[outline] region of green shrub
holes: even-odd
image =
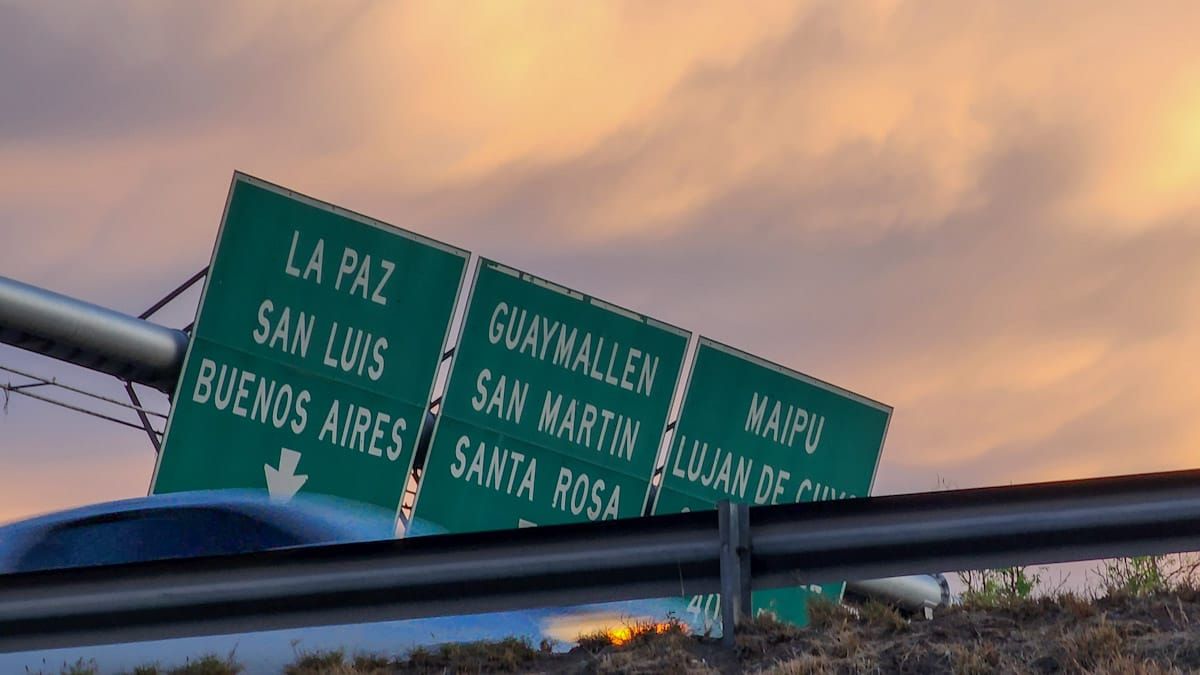
[[[959,580],[965,587],[962,596],[963,604],[969,606],[992,607],[1017,601],[1029,599],[1042,582],[1045,568],[1035,572],[1026,566],[1012,566],[998,569],[962,571],[958,573]]]
[[[1098,577],[1102,594],[1110,596],[1144,596],[1167,590],[1165,568],[1165,556],[1139,556],[1104,560],[1094,573]]]

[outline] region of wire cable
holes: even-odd
[[[123,420],[61,401],[37,395],[24,390],[18,385],[7,384],[0,385],[0,390],[6,394],[3,408],[6,412],[10,393],[28,397],[78,412],[143,431],[143,427]],[[161,435],[156,429],[155,433]]]
[[[165,420],[167,415],[146,408],[128,403],[61,383],[53,378],[46,378],[21,371],[4,365],[0,365],[0,370],[9,372],[36,381],[40,384],[54,386],[128,409]],[[23,385],[16,385],[16,390],[11,382],[3,389],[16,392]]]

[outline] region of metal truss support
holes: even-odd
[[[139,315],[139,319],[148,319],[155,313],[191,287],[193,285],[206,276],[209,268],[206,266],[168,294],[155,303],[149,308]]]

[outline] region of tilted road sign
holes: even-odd
[[[214,488],[263,488],[283,501],[300,491],[339,496],[395,510],[400,501],[465,270],[468,253],[239,173],[235,174],[151,489],[155,493]]]
[[[480,261],[413,513],[412,534],[473,531],[641,516],[646,504],[649,484],[689,337],[687,332],[488,260]]]
[[[828,500],[869,496],[891,414],[890,407],[704,338],[700,339],[654,508],[655,515],[713,508],[721,499],[758,505]],[[769,609],[785,620],[802,623],[806,620],[806,589],[783,589],[754,593],[754,609]],[[711,622],[720,616],[717,596],[691,597],[687,611]],[[833,583],[812,589],[839,601],[845,584]]]

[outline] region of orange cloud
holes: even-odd
[[[926,489],[938,473],[960,486],[1196,465],[1194,348],[1200,328],[1190,316],[1200,297],[1200,195],[1200,62],[1194,2],[1134,8],[1081,2],[1041,4],[898,0],[886,2],[728,3],[515,3],[297,6],[287,3],[190,8],[159,4],[51,13],[35,7],[0,10],[0,85],[27,93],[0,108],[0,269],[12,276],[136,312],[208,260],[231,170],[238,168],[530,270],[759,353],[897,406],[881,474],[882,489]]]

